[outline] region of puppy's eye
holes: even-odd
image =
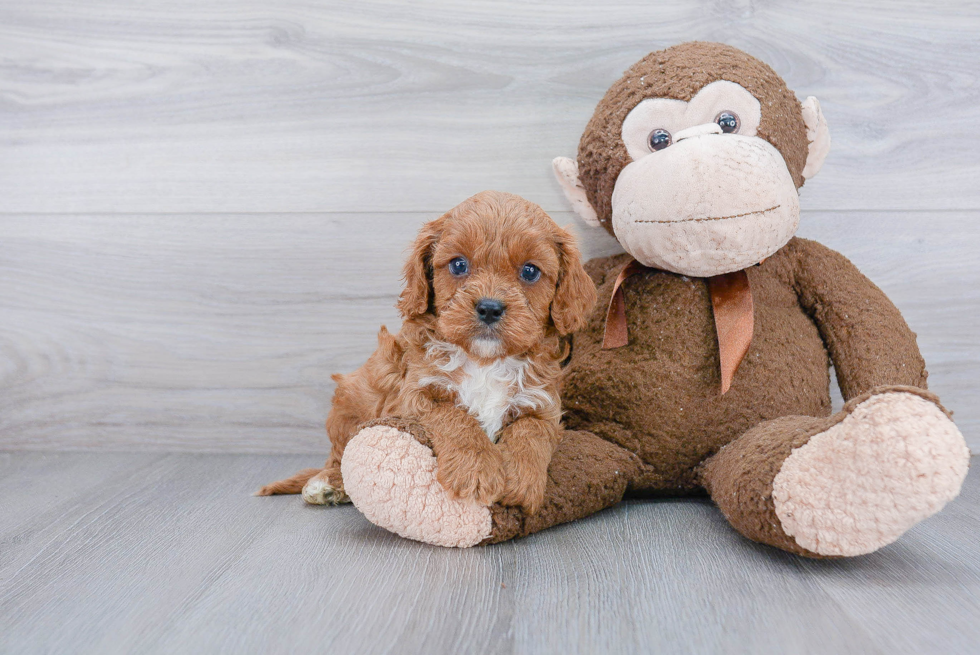
[[[664,129],[654,129],[648,137],[648,145],[651,151],[659,151],[671,145],[672,139],[670,132]]]
[[[539,268],[533,264],[527,263],[522,268],[520,275],[521,279],[529,283],[533,283],[539,280],[541,276],[541,272]]]
[[[720,127],[723,133],[733,133],[737,132],[740,126],[740,122],[739,117],[735,113],[726,110],[721,112],[716,116],[715,121]]]
[[[456,257],[450,261],[448,266],[451,274],[455,276],[462,276],[467,274],[469,269],[467,260],[463,257]]]

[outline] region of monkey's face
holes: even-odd
[[[705,86],[690,102],[660,98],[643,100],[624,119],[621,136],[632,161],[618,175],[611,198],[613,232],[625,250],[642,264],[701,278],[746,268],[773,254],[793,236],[799,224],[798,190],[779,151],[756,134],[761,118],[760,102],[741,86],[727,81],[718,81]]]
[[[562,157],[553,160],[557,177],[577,213],[589,224],[603,226],[642,264],[696,277],[706,277],[739,270],[760,262],[786,244],[799,227],[798,188],[819,169],[829,149],[829,133],[815,97],[800,103],[770,66],[728,45],[692,42],[652,53],[633,66],[605,95],[581,139],[577,161]]]

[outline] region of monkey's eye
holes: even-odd
[[[671,135],[666,129],[655,129],[650,134],[648,138],[649,147],[651,151],[659,151],[671,145],[672,141]]]
[[[541,276],[541,272],[539,268],[533,264],[527,263],[522,267],[520,275],[521,279],[529,283],[533,283],[539,280]]]
[[[468,262],[465,257],[456,257],[450,261],[448,267],[451,275],[459,277],[467,274],[469,269]]]
[[[740,126],[740,122],[739,117],[735,113],[726,110],[721,112],[716,116],[715,121],[720,127],[723,133],[733,133],[737,132]]]

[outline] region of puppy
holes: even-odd
[[[319,505],[347,502],[340,466],[346,444],[366,422],[381,418],[410,418],[424,425],[438,462],[438,480],[451,495],[488,504],[499,502],[535,512],[543,502],[548,466],[561,434],[559,388],[561,361],[567,351],[563,337],[583,326],[596,300],[595,287],[583,268],[573,236],[556,225],[540,207],[515,195],[489,191],[475,195],[421,229],[404,269],[405,286],[397,305],[404,320],[400,332],[393,336],[382,326],[378,348],[361,368],[348,375],[334,375],[337,386],[326,425],[332,448],[324,470],[307,469],[290,478],[265,486],[256,495],[303,492],[305,501]]]

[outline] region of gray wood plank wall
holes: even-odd
[[[800,96],[819,96],[832,131],[833,147],[824,170],[802,190],[803,235],[816,238],[850,257],[893,297],[917,333],[932,374],[929,382],[955,414],[975,453],[980,451],[980,328],[980,79],[980,9],[975,2],[718,3],[696,0],[656,3],[343,2],[167,1],[6,0],[0,14],[0,448],[322,452],[332,372],[354,369],[370,352],[378,324],[398,325],[393,303],[402,251],[419,225],[484,187],[521,193],[579,231],[589,256],[616,251],[613,240],[576,222],[550,175],[551,157],[574,154],[579,134],[604,90],[626,67],[650,50],[692,39],[727,41],[769,62]]]

